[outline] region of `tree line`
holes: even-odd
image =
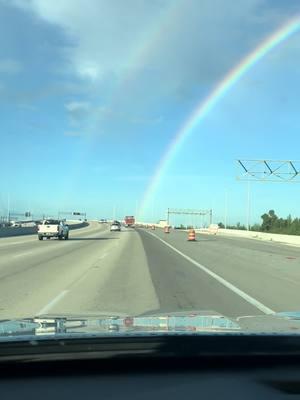
[[[293,235],[300,235],[300,218],[292,218],[291,215],[288,215],[287,218],[278,217],[273,209],[268,211],[261,216],[262,221],[261,224],[255,224],[249,228],[253,231],[257,231],[273,233]],[[238,222],[236,225],[231,226],[227,226],[228,229],[235,229],[246,230],[246,227]],[[224,224],[221,222],[218,224],[220,228],[225,228]]]

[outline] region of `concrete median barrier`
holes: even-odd
[[[37,228],[36,226],[34,227],[4,227],[0,228],[0,238],[3,237],[8,237],[19,236],[36,234],[37,232]],[[69,222],[68,225],[69,225],[69,229],[72,230],[83,228],[89,226],[89,222],[85,222],[77,223]]]
[[[271,233],[260,232],[252,231],[241,230],[229,229],[222,229],[218,228],[218,235],[226,237],[246,238],[252,240],[269,241],[274,242],[281,243],[294,246],[300,246],[300,236],[294,235],[287,235]],[[198,233],[205,233],[209,234],[210,233],[208,229],[199,229],[195,231]]]
[[[4,228],[0,228],[0,237],[8,237],[15,236],[28,235],[37,233],[37,228],[35,227],[2,227]]]
[[[72,230],[82,228],[89,226],[89,223],[87,222],[83,222],[81,223],[69,224],[69,229]]]

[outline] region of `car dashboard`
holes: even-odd
[[[225,336],[179,337],[121,338],[62,341],[43,343],[41,347],[36,343],[32,345],[29,352],[24,343],[7,343],[0,353],[0,388],[1,398],[6,399],[28,398],[33,399],[80,399],[84,398],[117,399],[164,399],[201,398],[218,399],[222,398],[235,399],[277,399],[290,398],[291,394],[300,396],[300,350],[298,337],[254,337],[223,335]]]

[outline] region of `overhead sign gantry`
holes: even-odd
[[[167,224],[169,225],[170,214],[181,215],[187,215],[202,216],[209,215],[210,225],[212,222],[212,209],[188,209],[182,209],[172,208],[168,208],[167,211]]]

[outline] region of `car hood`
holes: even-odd
[[[300,334],[300,312],[285,312],[269,315],[243,316],[236,318],[230,318],[212,311],[191,311],[134,316],[109,314],[99,316],[51,315],[39,316],[32,318],[0,321],[0,341],[14,340],[31,337],[40,338],[51,336],[64,337],[120,335],[154,335],[171,334],[188,335],[223,333],[251,333]]]

